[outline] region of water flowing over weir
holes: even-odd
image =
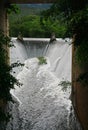
[[[11,61],[12,63],[18,60],[22,63],[25,63],[24,67],[18,68],[13,71],[16,71],[15,75],[23,85],[19,88],[20,87],[15,86],[15,90],[11,90],[12,95],[16,98],[19,103],[18,110],[19,110],[18,114],[19,113],[17,117],[13,115],[15,115],[16,111],[12,113],[13,116],[13,121],[7,125],[7,130],[81,130],[80,126],[76,119],[73,111],[71,102],[69,98],[71,93],[71,86],[67,85],[69,87],[65,88],[61,85],[61,81],[67,81],[71,82],[71,47],[71,42],[69,39],[65,40],[59,39],[56,41],[50,44],[48,39],[24,39],[24,41],[22,44],[21,42],[16,40],[16,38],[12,38],[12,45],[13,43],[16,47],[11,49]],[[47,64],[43,64],[41,65],[39,64],[39,60],[40,59],[36,58],[41,56],[43,56],[46,58]],[[17,121],[14,118],[18,118]]]

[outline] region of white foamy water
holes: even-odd
[[[17,86],[15,86],[15,90],[11,90],[11,92],[18,100],[20,105],[19,106],[19,120],[18,125],[19,123],[19,129],[14,127],[14,130],[75,130],[75,123],[71,124],[70,120],[71,108],[71,102],[69,98],[70,96],[71,90],[71,86],[67,86],[69,87],[64,91],[63,90],[63,86],[60,85],[61,81],[67,81],[71,82],[71,47],[70,42],[72,41],[65,42],[65,40],[59,39],[54,43],[50,44],[49,45],[48,39],[45,45],[40,39],[39,43],[33,43],[32,45],[33,40],[26,39],[26,40],[23,44],[13,39],[13,43],[15,44],[16,48],[12,49],[11,52],[11,58],[12,56],[11,62],[14,62],[15,59],[19,60],[25,64],[23,68],[19,69],[18,70],[16,74],[17,75],[17,79],[23,84],[20,88]],[[44,64],[40,65],[37,57],[39,57],[40,56],[45,56],[45,58],[48,64]]]

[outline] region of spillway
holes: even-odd
[[[71,40],[69,39],[58,39],[52,43],[49,43],[49,39],[32,39],[24,38],[23,42],[18,41],[16,38],[12,38],[12,43],[15,47],[12,48],[10,52],[11,58],[11,63],[18,61],[25,64],[23,65],[25,66],[14,69],[15,73],[14,76],[16,76],[19,81],[23,84],[21,87],[19,87],[15,85],[15,89],[10,91],[12,92],[11,93],[16,99],[19,103],[18,110],[19,115],[17,120],[16,122],[15,115],[13,118],[11,122],[14,122],[7,125],[7,130],[60,130],[81,130],[80,126],[75,117],[74,112],[70,98],[71,90],[71,71],[72,49]],[[39,58],[37,57],[44,57],[46,60],[46,64],[39,64]],[[66,83],[69,82],[69,84]],[[65,84],[60,84],[63,83]]]

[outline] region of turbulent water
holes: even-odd
[[[16,62],[14,61],[19,61],[24,64],[24,66],[16,69],[13,71],[16,71],[15,75],[23,85],[19,88],[18,86],[15,86],[15,90],[11,90],[12,95],[14,96],[19,103],[18,110],[18,116],[13,110],[13,121],[7,126],[7,130],[80,130],[79,126],[76,121],[72,107],[71,102],[69,98],[71,93],[71,87],[70,85],[66,85],[66,81],[71,82],[71,51],[72,47],[70,43],[71,43],[71,40],[67,39],[68,40],[56,39],[58,40],[52,43],[49,43],[49,39],[24,39],[24,42],[22,43],[13,38],[12,43],[15,47],[14,46],[11,50],[11,63]],[[39,59],[37,58],[42,56],[44,56],[46,60],[47,64],[39,64]],[[65,83],[63,84],[61,86],[61,83]]]

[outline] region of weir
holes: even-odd
[[[88,118],[86,110],[87,112],[88,108],[87,110],[88,106],[88,104],[87,99],[85,103],[85,100],[88,94],[87,93],[86,89],[83,88],[82,85],[78,85],[77,82],[73,82],[76,81],[77,77],[80,73],[81,71],[78,66],[79,65],[75,65],[75,60],[74,56],[76,51],[74,47],[74,46],[73,44],[73,49],[72,60],[73,58],[72,66],[73,70],[72,68],[72,93],[73,91],[72,96],[73,104],[75,108],[77,115],[78,113],[78,118],[80,119],[81,123],[83,126],[83,127],[85,130],[88,129]],[[8,35],[9,33],[9,28],[8,19],[6,11],[6,3],[10,3],[8,4],[13,3],[53,3],[53,0],[49,1],[35,0],[2,0],[4,1],[0,1],[0,22],[1,20],[0,25],[0,29],[5,33],[3,34]],[[74,8],[79,7],[81,7],[83,4],[83,2],[81,2],[80,6],[79,3],[81,1],[77,0],[78,1],[74,0],[73,1],[73,6]],[[2,99],[0,99],[0,107],[2,107]],[[10,49],[6,48],[8,51],[8,58],[9,56],[9,50]],[[7,64],[9,63],[9,59],[7,59]],[[59,62],[59,59],[56,61]],[[3,103],[3,104],[7,105],[4,103]],[[73,40],[74,42],[74,37]],[[80,88],[80,92],[79,90]]]
[[[71,41],[70,39],[66,40],[60,39],[52,43],[49,43],[49,39],[38,40],[38,39],[32,40],[34,39],[25,39],[23,43],[16,40],[16,38],[12,38],[12,44],[16,45],[11,50],[11,62],[13,62],[17,60],[21,61],[20,62],[25,64],[22,68],[18,68],[18,70],[13,70],[17,72],[15,76],[16,76],[23,85],[19,88],[18,86],[15,86],[15,90],[11,90],[11,93],[19,103],[18,110],[19,116],[16,115],[16,110],[15,113],[12,109],[12,113],[13,117],[11,121],[7,126],[7,130],[12,130],[10,129],[19,130],[70,130],[81,130],[80,124],[78,122],[75,116],[72,106],[71,100],[69,99],[71,92],[71,84],[66,85],[66,81],[70,81],[68,82],[71,83],[71,52],[72,48]],[[43,56],[46,60],[47,64],[39,64],[39,60],[38,57],[40,57]],[[61,84],[62,80],[64,82],[66,86],[62,85]]]

